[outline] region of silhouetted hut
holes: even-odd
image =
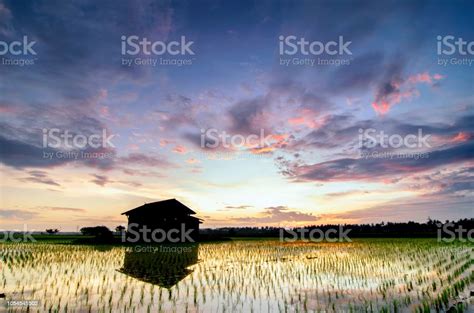
[[[126,215],[128,219],[128,231],[130,231],[133,225],[133,230],[137,231],[145,227],[150,230],[162,230],[167,233],[174,229],[173,236],[174,237],[182,236],[184,231],[195,241],[197,241],[199,233],[199,225],[202,221],[195,217],[196,212],[175,199],[170,199],[151,203],[147,203],[141,206],[125,212],[121,215]],[[185,238],[179,242],[189,241]],[[179,234],[175,233],[178,229]]]

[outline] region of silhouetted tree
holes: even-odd
[[[126,228],[124,226],[120,225],[115,228],[116,232],[122,233]]]
[[[59,232],[59,229],[46,229],[46,232],[49,234],[55,234]]]
[[[105,226],[96,226],[94,227],[85,227],[80,229],[80,232],[84,235],[90,236],[94,236],[97,242],[98,241],[104,242],[108,241],[112,241],[113,239],[113,233]]]

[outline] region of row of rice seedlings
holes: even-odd
[[[184,259],[173,253],[165,254],[154,260],[144,259],[140,253],[131,256],[121,247],[102,249],[85,246],[42,244],[0,245],[0,258],[1,266],[0,283],[3,289],[12,299],[29,299],[40,300],[42,306],[29,311],[82,312],[86,311],[141,312],[172,311],[189,312],[219,311],[246,312],[301,311],[396,312],[408,310],[445,309],[449,300],[463,290],[473,278],[466,275],[472,263],[472,245],[443,245],[431,240],[367,240],[350,243],[281,243],[277,241],[241,241],[218,244],[200,244],[197,260]],[[159,275],[178,276],[177,284],[165,288],[145,282],[155,279],[162,283],[167,283]],[[127,275],[117,271],[125,269],[127,261],[133,271]],[[144,280],[137,279],[133,276],[145,275]]]

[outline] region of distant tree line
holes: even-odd
[[[412,221],[406,222],[386,222],[367,224],[335,224],[313,225],[291,228],[292,231],[305,230],[309,231],[318,229],[324,232],[328,230],[334,230],[339,231],[340,227],[346,230],[350,229],[350,237],[421,237],[437,237],[439,233],[443,236],[446,235],[446,230],[454,232],[457,228],[467,231],[474,229],[474,218],[468,218],[455,221],[445,220],[445,222],[429,219],[426,223],[421,223]],[[215,236],[242,237],[279,237],[282,230],[288,230],[288,228],[272,227],[228,227],[213,229],[201,229],[199,233]]]
[[[454,221],[447,220],[443,222],[429,218],[427,222],[423,223],[411,221],[407,222],[386,222],[366,224],[335,224],[309,225],[301,227],[287,228],[266,226],[264,227],[227,227],[212,229],[209,228],[200,230],[200,234],[201,240],[218,240],[230,237],[280,237],[283,232],[292,231],[298,233],[304,232],[309,233],[314,230],[318,230],[322,232],[332,231],[334,235],[338,235],[340,232],[350,230],[349,235],[350,238],[384,238],[397,237],[414,238],[418,237],[423,238],[449,237],[454,238],[458,238],[461,231],[464,237],[469,236],[471,239],[474,235],[474,218],[467,218]],[[85,227],[80,229],[81,234],[94,238],[90,241],[101,243],[119,241],[119,237],[113,236],[120,234],[127,229],[120,225],[115,228],[115,235],[110,229],[105,226]],[[60,230],[56,229],[46,229],[47,234],[55,234]]]

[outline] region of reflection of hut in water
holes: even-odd
[[[156,246],[146,247],[148,251],[142,251],[126,252],[123,266],[119,271],[123,273],[139,280],[166,288],[170,288],[194,271],[187,268],[197,263],[198,259],[198,245],[176,246],[164,245],[162,246]],[[149,252],[148,249],[154,249],[155,251]]]

